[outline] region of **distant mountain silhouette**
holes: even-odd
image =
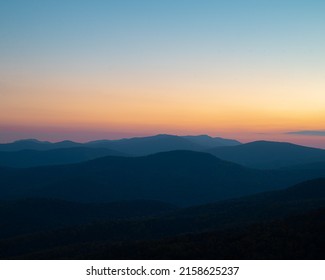
[[[138,156],[151,154],[161,152],[177,150],[183,150],[200,151],[207,148],[211,147],[232,145],[241,144],[235,140],[226,139],[220,138],[213,138],[206,135],[196,136],[179,136],[173,135],[162,134],[153,136],[145,137],[140,137],[116,140],[106,140],[90,142],[85,145],[93,147],[105,147],[109,148],[129,154]]]
[[[23,140],[19,140],[11,143],[1,144],[0,145],[0,151],[10,151],[31,150],[37,150],[41,151],[46,150],[64,148],[69,148],[82,146],[82,144],[66,140],[67,141],[56,142],[58,143],[53,143],[46,141],[40,141],[36,139],[25,139]]]
[[[189,205],[200,204],[260,192],[282,188],[301,181],[318,177],[325,176],[325,170],[312,170],[307,172],[295,171],[266,171],[249,169],[233,163],[224,161],[206,153],[187,151],[173,151],[142,157],[106,157],[78,164],[39,167],[24,169],[0,169],[0,179],[1,185],[0,194],[3,199],[10,198],[41,197],[90,202],[107,202],[119,200],[141,199],[148,200],[158,200],[179,205]]]
[[[206,151],[222,159],[234,162],[248,167],[269,169],[280,168],[287,166],[301,164],[305,164],[320,161],[325,161],[325,150],[296,145],[289,143],[281,142],[259,141],[249,143],[230,147],[219,147],[207,150]]]
[[[27,149],[30,150],[37,150],[41,151],[53,149],[78,147],[103,148],[114,150],[126,154],[140,156],[160,152],[176,150],[189,150],[198,151],[209,148],[219,146],[230,146],[240,144],[239,141],[217,137],[215,138],[205,135],[195,136],[181,136],[162,134],[148,137],[142,137],[128,138],[116,140],[103,140],[93,141],[86,143],[78,143],[70,141],[64,141],[55,143],[39,141],[35,139],[20,140],[12,143],[4,144],[0,144],[0,151],[18,151]]]
[[[117,140],[105,140],[97,141],[86,143],[87,146],[92,147],[101,147],[108,148],[126,153],[127,154],[139,156],[143,155],[147,155],[159,152],[169,151],[176,150],[187,150],[200,151],[206,147],[193,142],[178,136],[170,135],[155,135],[157,136],[141,137],[133,138]]]
[[[9,152],[0,152],[0,166],[19,167],[29,167],[51,165],[56,165],[74,163],[85,161],[105,156],[124,156],[123,153],[103,148],[93,148],[85,147],[79,146],[81,147],[66,148],[54,149],[42,151],[36,150],[25,150]]]
[[[212,147],[210,148],[221,146],[233,146],[242,144],[239,141],[230,139],[226,139],[218,137],[211,137],[207,135],[199,135],[197,136],[182,136],[182,138],[189,140],[199,145],[207,147]]]
[[[325,223],[324,215],[325,195],[325,178],[320,178],[299,184],[288,189],[205,205],[178,210],[167,205],[167,213],[159,217],[153,217],[141,219],[99,222],[81,226],[80,225],[52,231],[39,232],[0,240],[0,258],[55,259],[188,259],[208,259],[212,258],[247,259],[289,258],[294,259],[314,259],[324,255],[322,248],[324,243]],[[15,208],[10,202],[5,210],[11,207],[11,214]],[[60,212],[65,210],[66,206],[55,209],[61,209],[57,217],[61,217]],[[92,208],[85,204],[83,213]],[[68,210],[68,217],[73,217],[71,210]],[[98,212],[90,212],[86,218]],[[31,204],[31,209],[38,209]],[[32,211],[27,208],[27,215]],[[51,213],[48,218],[54,218]],[[163,212],[166,207],[162,205]],[[48,212],[45,206],[45,214]],[[6,217],[6,211],[2,217]]]

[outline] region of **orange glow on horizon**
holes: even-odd
[[[45,77],[39,84],[39,77],[27,77],[18,81],[9,79],[1,97],[0,112],[0,126],[46,128],[48,132],[51,128],[70,129],[87,132],[100,131],[123,132],[122,135],[149,135],[161,133],[180,134],[209,134],[213,136],[233,137],[245,142],[256,140],[262,135],[272,135],[273,139],[299,141],[306,143],[314,143],[311,137],[304,138],[300,136],[293,137],[282,133],[299,130],[322,130],[325,122],[325,85],[311,81],[298,81],[299,87],[293,85],[291,80],[286,83],[278,84],[272,80],[267,84],[262,84],[263,76],[255,79],[240,80],[233,84],[226,79],[222,82],[219,78],[214,82],[205,77],[202,84],[202,77],[184,82],[171,79],[169,84],[164,84],[160,81],[152,81],[147,83],[142,79],[137,80],[131,77],[125,77],[124,83],[120,80],[114,81],[110,79],[104,81],[103,77],[95,79],[69,78],[55,77],[50,79]],[[90,139],[90,135],[84,138],[77,136],[81,139]],[[317,138],[316,142],[320,143],[321,139]]]

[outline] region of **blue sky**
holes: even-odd
[[[35,56],[36,61],[42,55],[55,55],[59,57],[85,55],[91,58],[96,54],[100,60],[100,55],[114,59],[135,59],[138,54],[145,60],[153,58],[158,59],[161,52],[176,57],[181,52],[190,52],[195,60],[198,52],[204,57],[228,54],[248,56],[258,59],[266,55],[273,59],[284,56],[303,57],[308,55],[319,56],[324,45],[325,3],[321,1],[200,1],[187,0],[161,1],[97,1],[22,1],[12,0],[10,1],[1,1],[0,8],[1,38],[2,36],[1,55]]]

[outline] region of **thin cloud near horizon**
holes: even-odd
[[[325,130],[301,130],[303,131],[299,131],[287,132],[286,134],[302,135],[319,136],[325,136]]]

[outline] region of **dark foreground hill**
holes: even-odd
[[[301,181],[318,177],[325,176],[325,171],[321,170],[304,172],[298,171],[266,171],[249,169],[242,166],[221,160],[209,154],[186,151],[174,151],[143,157],[106,157],[83,163],[69,165],[51,166],[23,169],[16,169],[0,168],[0,194],[3,199],[12,199],[33,197],[52,198],[84,202],[106,202],[137,199],[152,200],[157,200],[182,206],[200,204],[271,190],[283,188]]]
[[[289,143],[262,141],[258,141],[231,147],[215,147],[206,151],[222,159],[234,162],[242,165],[254,168],[270,169],[286,167],[287,166],[305,164],[322,161],[325,161],[325,150],[296,145]]]
[[[27,235],[8,237],[0,241],[0,258],[55,259],[185,259],[285,259],[307,259],[324,258],[323,250],[325,229],[325,179],[318,179],[303,183],[285,190],[267,193],[206,205],[179,210],[167,208],[168,213],[160,213],[157,217],[152,216],[129,220],[111,220],[70,227],[64,229],[40,232],[36,230]]]
[[[259,223],[234,229],[214,231],[205,233],[191,234],[157,240],[145,241],[132,241],[120,243],[113,243],[105,242],[86,244],[83,246],[67,246],[62,248],[21,256],[21,258],[34,259],[118,259],[126,260],[135,259],[144,260],[169,259],[216,260],[322,260],[325,258],[325,241],[324,237],[325,231],[325,207],[318,210],[292,217],[275,221],[264,223]]]
[[[2,227],[0,234],[0,238],[13,237],[13,236],[67,227],[84,224],[98,223],[99,222],[126,219],[139,219],[162,215],[178,209],[173,205],[164,203],[157,201],[145,201],[141,200],[129,201],[120,201],[111,203],[99,204],[78,203],[51,199],[23,199],[25,200],[5,201],[0,201],[0,224]]]

